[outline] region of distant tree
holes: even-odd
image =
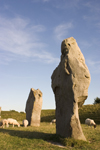
[[[96,97],[94,100],[94,103],[92,104],[100,104],[100,98]]]

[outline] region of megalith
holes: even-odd
[[[75,38],[74,40],[73,36],[62,41],[61,48],[61,59],[59,64],[55,70],[54,70],[52,75],[51,78],[52,82],[51,85],[55,96],[56,110],[56,134],[66,138],[71,137],[75,139],[83,140],[85,141],[86,139],[83,133],[80,122],[79,118],[78,109],[80,107],[84,104],[85,101],[88,96],[88,89],[90,82],[90,74],[88,69],[85,63],[85,60],[83,54],[82,54],[80,49],[77,44]]]
[[[42,104],[43,100],[42,97],[42,93],[39,89],[35,90],[36,89],[31,88],[28,99],[27,99],[25,111],[26,111],[26,118],[28,121],[30,126],[40,126],[41,114]]]

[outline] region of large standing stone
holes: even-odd
[[[51,78],[52,80],[52,88],[55,95],[56,107],[56,133],[64,137],[71,137],[75,139],[86,140],[86,139],[82,131],[82,129],[80,123],[78,111],[78,108],[82,106],[86,99],[88,95],[88,89],[90,82],[90,74],[88,69],[85,63],[85,59],[78,46],[75,39],[72,37],[69,38],[64,40],[63,39],[61,46],[61,51],[62,55],[61,56],[61,60],[58,66],[54,71]]]
[[[42,100],[43,102],[42,97],[42,93],[39,89],[35,90],[36,89],[31,88],[30,93],[28,99],[26,103],[26,110],[25,108],[26,114],[26,118],[29,122],[29,125],[32,126],[40,126],[40,120],[42,105]]]

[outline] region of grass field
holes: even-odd
[[[50,126],[50,121],[55,118],[55,110],[42,110],[41,118],[41,122],[40,127],[33,127],[27,126],[29,127],[25,128],[22,126],[22,120],[25,119],[25,114],[24,112],[20,112],[20,113],[13,110],[11,111],[2,111],[2,115],[1,113],[2,118],[0,119],[6,118],[10,118],[10,117],[18,120],[18,121],[21,125],[21,127],[16,127],[12,128],[11,124],[9,128],[0,128],[0,150],[39,150],[37,149],[46,150],[54,150],[65,149],[70,150],[68,149],[76,150],[80,149],[85,150],[99,150],[100,148],[100,105],[87,105],[85,106],[84,106],[79,110],[80,118],[82,124],[82,128],[85,136],[88,142],[73,140],[75,139],[64,139],[56,135],[55,124],[51,125]],[[83,122],[87,117],[94,119],[97,124],[97,128],[95,129],[84,125]],[[65,145],[64,147],[60,147],[55,143],[59,143]]]

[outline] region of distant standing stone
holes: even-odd
[[[43,101],[42,97],[42,93],[39,89],[35,90],[36,89],[31,88],[28,99],[26,103],[26,110],[25,108],[26,114],[26,118],[28,121],[30,126],[40,126],[40,121],[41,117],[39,116],[41,116],[42,102]]]
[[[52,88],[55,95],[56,109],[56,133],[62,136],[63,137],[71,137],[75,139],[83,140],[87,140],[86,139],[82,131],[82,129],[80,123],[78,111],[78,108],[82,106],[86,99],[88,95],[88,89],[90,82],[90,74],[88,69],[85,63],[85,59],[78,46],[75,39],[74,40],[73,36],[62,41],[61,47],[61,51],[62,55],[61,56],[61,60],[58,66],[54,71],[51,77],[52,81]]]

